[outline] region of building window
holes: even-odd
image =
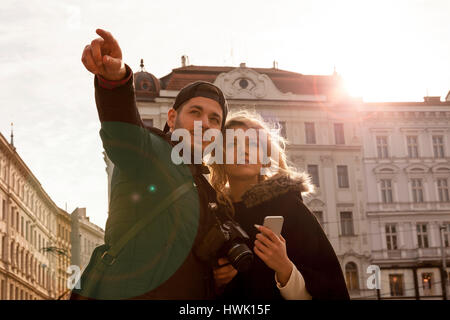
[[[142,120],[145,126],[149,127],[153,127],[153,119],[144,119]]]
[[[418,146],[418,137],[416,136],[407,136],[407,140],[408,156],[410,158],[417,158],[419,157]]]
[[[443,225],[445,229],[443,231],[444,245],[445,247],[449,247],[450,231],[450,223],[444,223]]]
[[[385,203],[391,203],[393,202],[392,189],[392,181],[389,179],[382,179],[380,182],[381,186],[382,202]]]
[[[313,211],[313,213],[317,220],[323,228],[323,211]]]
[[[7,257],[6,254],[7,246],[6,237],[5,235],[3,236],[2,237],[1,250],[2,254],[1,256],[4,261],[6,261]]]
[[[433,287],[433,280],[432,273],[422,273],[422,282],[423,294],[426,296],[432,295]]]
[[[377,152],[378,158],[388,158],[388,148],[387,137],[385,136],[377,136],[376,139],[377,148]]]
[[[337,166],[338,184],[339,188],[349,188],[349,186],[348,171],[347,166],[343,165],[339,165],[341,166]]]
[[[305,128],[306,144],[316,144],[315,127],[314,123],[310,122],[306,122],[305,124]]]
[[[403,275],[401,274],[390,274],[389,277],[390,288],[390,292],[391,296],[403,296],[404,294]]]
[[[390,250],[396,250],[398,249],[397,244],[397,235],[396,224],[386,224],[385,229],[386,235],[387,249]]]
[[[349,291],[359,290],[358,273],[356,264],[352,262],[350,262],[346,264],[345,269],[346,281],[347,287]]]
[[[443,158],[444,156],[444,149],[443,136],[434,136],[432,137],[433,145],[434,157],[437,158]]]
[[[437,181],[438,190],[439,200],[441,202],[449,202],[449,197],[448,180],[444,178],[438,178]]]
[[[428,240],[427,225],[426,223],[419,223],[421,224],[417,224],[417,234],[418,244],[419,248],[428,248],[429,246]]]
[[[353,223],[352,212],[342,212],[340,213],[341,223],[341,235],[344,236],[350,236],[354,235]]]
[[[341,123],[336,123],[334,124],[335,140],[336,144],[345,144],[344,131],[344,125]]]
[[[312,182],[316,187],[320,187],[319,178],[319,176],[318,165],[308,165],[307,168],[307,170],[310,176],[311,176]]]
[[[421,203],[424,201],[423,196],[423,189],[422,180],[420,179],[411,179],[411,184],[413,200],[414,203]]]
[[[9,255],[10,261],[13,266],[15,266],[15,258],[14,260],[15,255],[14,244],[15,243],[11,242]]]
[[[6,211],[7,207],[6,206],[6,200],[2,200],[2,220],[5,220],[6,216]]]
[[[6,294],[4,297],[5,287],[5,281],[3,280],[1,280],[0,291],[0,300],[6,300]]]

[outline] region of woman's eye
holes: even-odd
[[[192,110],[191,113],[192,114],[199,115],[200,113],[200,112],[196,110]]]

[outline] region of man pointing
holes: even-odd
[[[96,33],[102,38],[95,39],[83,49],[82,61],[87,70],[95,75],[95,96],[101,127],[100,134],[104,148],[109,158],[115,164],[112,177],[109,214],[105,230],[105,246],[93,253],[91,261],[81,279],[81,289],[73,290],[71,299],[206,299],[214,298],[214,283],[211,265],[197,256],[196,248],[213,222],[209,210],[217,205],[215,192],[203,175],[209,171],[203,164],[175,165],[171,160],[171,149],[170,134],[176,129],[183,128],[192,133],[194,129],[194,121],[201,121],[203,130],[222,128],[228,111],[227,103],[220,89],[209,82],[196,82],[185,87],[180,91],[167,115],[167,123],[164,131],[144,126],[136,106],[133,84],[133,71],[123,62],[121,48],[111,33],[97,28]],[[101,264],[101,276],[97,276],[94,287],[89,275],[97,264]],[[178,193],[176,200],[167,201],[180,186],[191,186],[187,192]],[[124,241],[124,235],[137,228],[142,229],[128,241]],[[142,226],[143,220],[152,222]],[[161,209],[166,201],[168,206]],[[122,246],[120,253],[115,252]]]

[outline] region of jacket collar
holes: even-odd
[[[290,192],[297,192],[301,197],[301,193],[309,193],[313,191],[313,186],[310,181],[310,177],[305,173],[299,173],[294,176],[283,173],[277,173],[269,178],[253,186],[242,195],[242,200],[247,208],[253,207],[287,193]]]

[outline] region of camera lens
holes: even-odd
[[[250,250],[247,245],[240,243],[238,243],[231,247],[231,248],[228,252],[227,257],[228,255],[228,259],[235,269],[239,271],[240,272],[244,272],[250,269],[251,266],[253,261],[253,254]]]

